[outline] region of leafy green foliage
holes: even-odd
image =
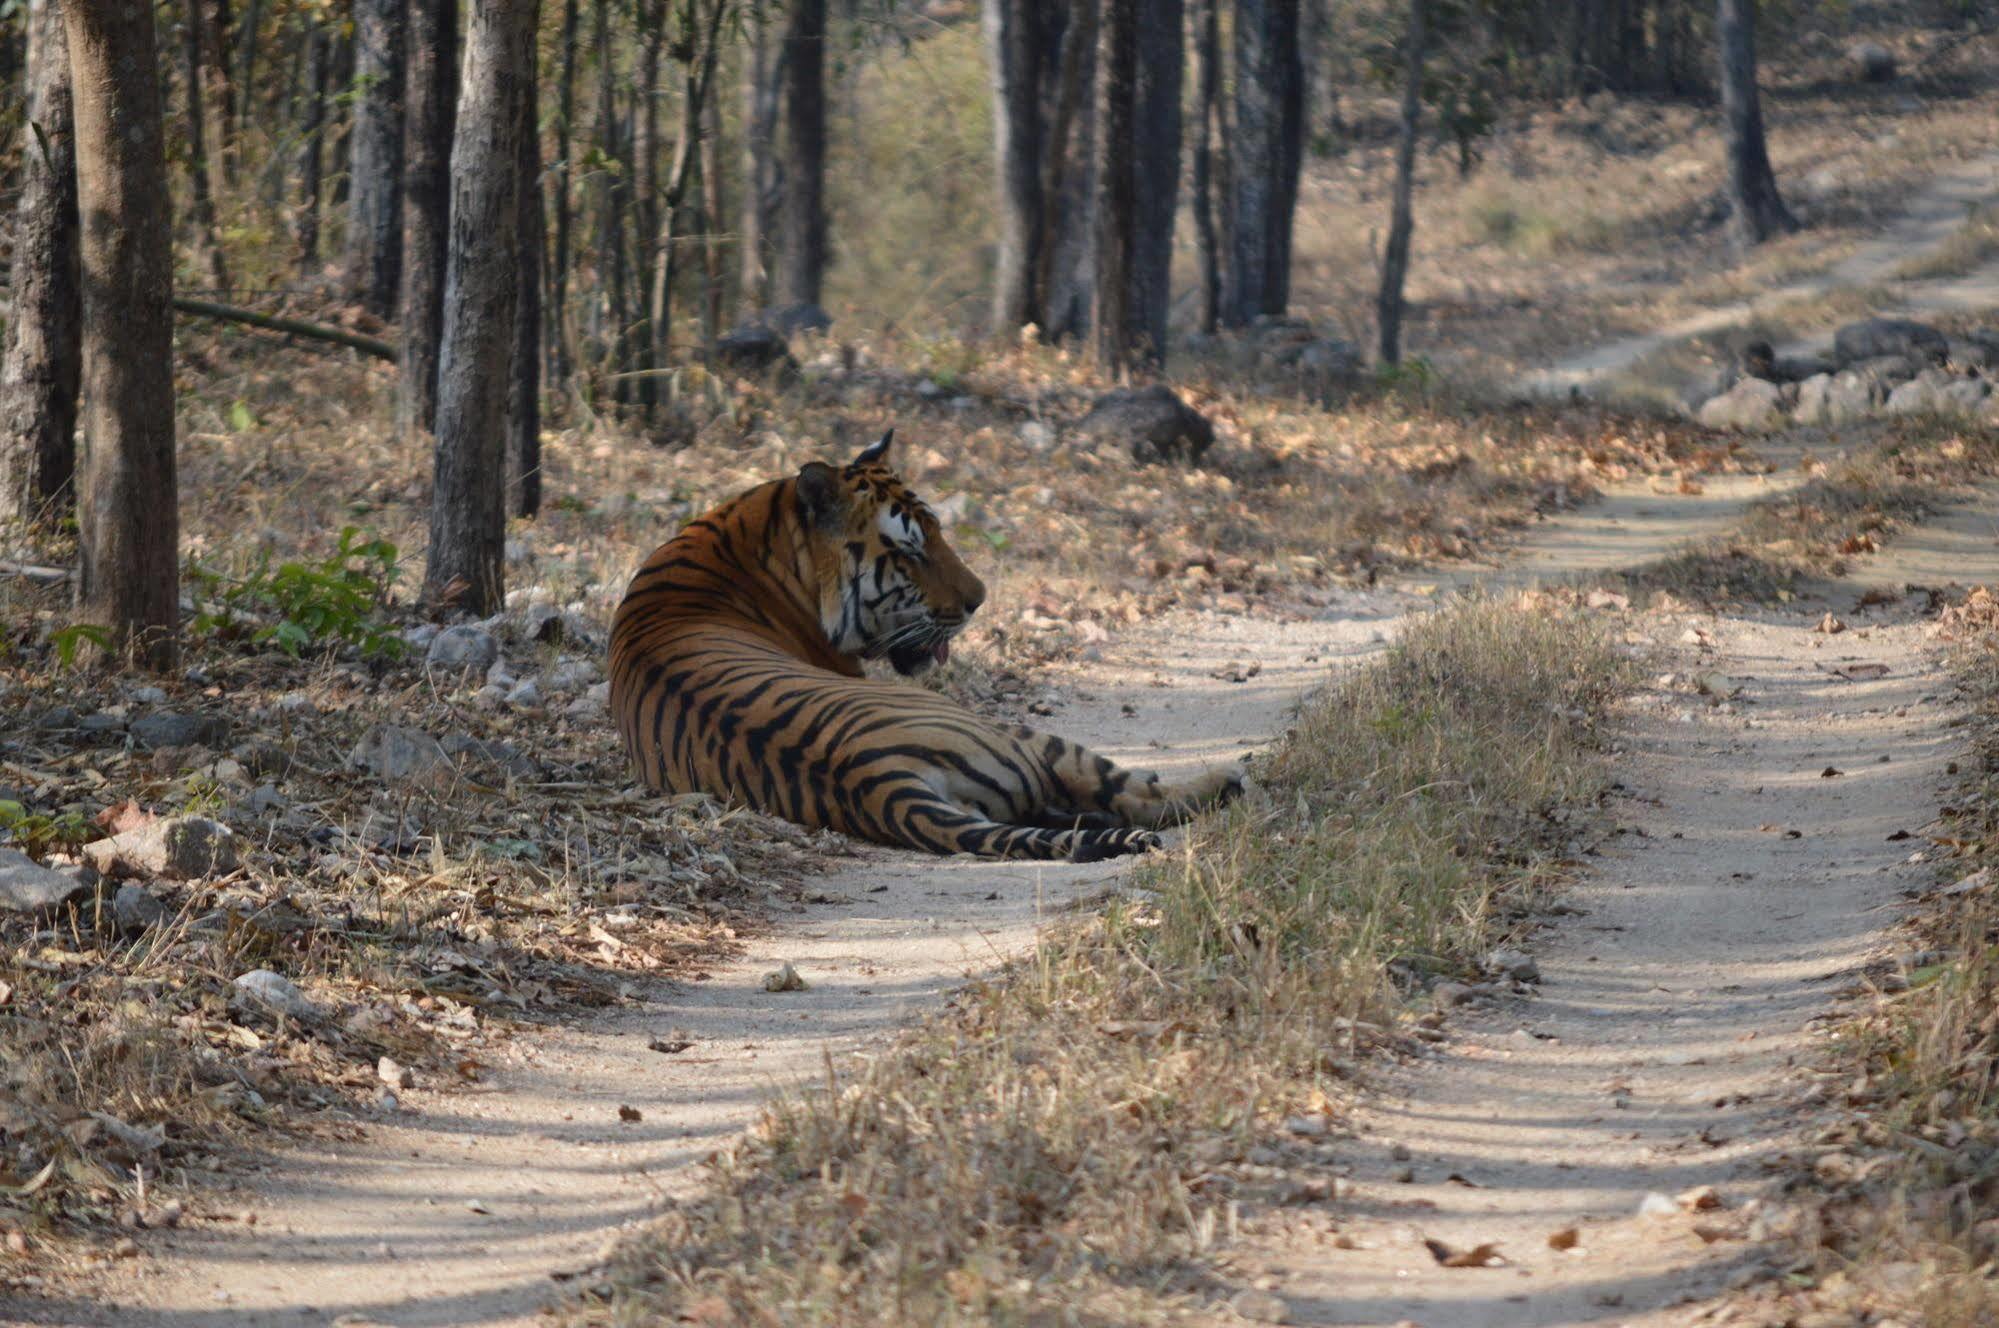
[[[406,646],[381,617],[398,572],[396,545],[382,538],[366,538],[357,527],[347,526],[334,553],[321,562],[287,561],[272,569],[268,554],[260,555],[257,565],[245,576],[234,579],[201,564],[191,564],[188,574],[208,602],[190,623],[194,632],[224,639],[269,642],[293,656],[334,641],[355,647],[366,657],[398,657]]]
[[[30,856],[40,858],[53,848],[77,846],[91,837],[91,828],[79,812],[72,811],[53,816],[28,811],[21,802],[0,798],[0,831]]]
[[[107,651],[112,647],[112,636],[108,628],[97,624],[77,623],[58,630],[51,635],[50,641],[56,652],[60,666],[66,670],[74,667],[82,647],[86,642]]]

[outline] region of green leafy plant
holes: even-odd
[[[66,670],[74,667],[82,647],[87,642],[107,651],[111,649],[113,637],[109,629],[101,625],[86,623],[74,623],[51,634],[50,642],[55,650],[61,667]]]
[[[0,830],[30,856],[39,858],[55,847],[75,847],[90,838],[90,827],[80,813],[72,811],[53,816],[28,811],[19,801],[0,798]]]
[[[321,562],[287,561],[272,569],[267,552],[248,574],[237,579],[196,563],[187,573],[207,601],[189,624],[195,632],[224,639],[269,642],[293,656],[331,641],[357,647],[364,656],[395,658],[407,645],[381,618],[398,571],[396,546],[387,540],[367,537],[355,526],[343,528],[337,549]]]

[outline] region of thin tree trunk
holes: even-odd
[[[450,240],[437,416],[436,461],[424,597],[435,609],[458,608],[480,617],[498,610],[503,598],[507,457],[505,428],[519,279],[523,145],[534,78],[535,0],[483,0],[471,9],[451,173]]]
[[[780,212],[779,263],[776,285],[777,302],[784,305],[819,305],[826,258],[826,219],[824,209],[824,182],[826,143],[826,109],[825,78],[827,22],[826,0],[792,0],[793,10],[785,38],[785,126],[784,189]]]
[[[329,203],[336,210],[346,210],[351,204],[351,183],[354,160],[354,111],[350,109],[348,114],[334,116],[327,121],[331,132],[329,156],[332,187]],[[329,85],[337,99],[345,91],[351,91],[355,77],[357,46],[349,24],[347,29],[335,27],[331,44]]]
[[[349,189],[350,213],[346,255],[348,292],[372,313],[386,319],[393,315],[400,292],[403,159],[403,64],[405,52],[403,0],[356,0],[356,38],[355,100]]]
[[[1135,75],[1132,155],[1134,178],[1134,213],[1128,318],[1135,357],[1155,365],[1165,362],[1171,304],[1171,266],[1181,164],[1182,131],[1181,102],[1185,41],[1183,0],[1135,0],[1137,61]]]
[[[330,76],[330,37],[323,28],[314,27],[307,36],[306,115],[299,149],[300,205],[295,227],[300,276],[310,279],[319,268],[319,236],[327,93]]]
[[[1093,283],[1090,320],[1095,357],[1104,373],[1120,373],[1130,365],[1134,349],[1130,314],[1137,198],[1137,148],[1135,131],[1138,57],[1137,0],[1099,0],[1095,174],[1098,190],[1094,228]]]
[[[242,91],[238,104],[235,134],[238,141],[250,116],[256,85],[255,81],[261,48],[261,29],[263,14],[263,0],[250,0],[243,19],[242,32],[243,36],[241,65],[237,85]]]
[[[659,84],[660,57],[666,40],[669,8],[664,0],[656,0],[641,11],[639,64],[635,92],[635,159],[636,193],[632,207],[637,255],[635,284],[642,300],[653,290],[660,266],[665,260],[664,242],[660,233],[659,162],[659,105],[662,94]],[[664,365],[663,351],[668,339],[666,331],[651,323],[650,301],[637,314],[648,321],[639,338],[635,366],[644,370]],[[650,377],[637,381],[638,395],[649,409],[657,397],[656,385]]]
[[[1768,157],[1757,85],[1757,61],[1755,41],[1756,0],[1719,0],[1717,26],[1721,60],[1722,103],[1726,130],[1731,212],[1729,227],[1732,239],[1740,246],[1753,246],[1776,234],[1795,230],[1797,223],[1781,198]]]
[[[993,330],[1006,335],[1021,327],[1044,322],[1038,287],[1043,236],[1043,141],[1040,109],[1042,44],[1040,13],[1046,0],[983,0],[982,17],[994,105],[995,151],[998,185],[998,241],[995,272]]]
[[[184,39],[186,94],[186,121],[191,185],[193,236],[197,266],[203,270],[210,285],[226,296],[229,284],[213,199],[210,167],[205,147],[206,87],[203,30],[205,25],[201,0],[188,0],[185,16]]]
[[[676,240],[697,155],[703,110],[711,94],[727,0],[713,0],[705,14],[693,0],[682,13],[682,34],[677,46],[688,54],[689,62],[682,66],[682,117],[680,134],[668,179],[662,212],[660,247],[662,257],[649,298],[649,321],[655,335],[654,356],[659,367],[670,362],[671,299],[676,268]]]
[[[235,184],[235,123],[238,98],[233,79],[232,38],[232,15],[229,0],[204,0],[200,14],[201,40],[204,53],[202,75],[202,94],[210,123],[214,130],[214,150],[209,160],[214,194],[222,195]]]
[[[1215,120],[1220,104],[1220,92],[1218,0],[1193,0],[1193,42],[1195,51],[1197,128],[1192,170],[1193,205],[1199,282],[1198,323],[1203,334],[1214,334],[1220,316],[1222,292],[1219,248],[1214,201],[1216,187],[1214,162]]]
[[[1301,73],[1297,51],[1298,0],[1238,0],[1234,37],[1236,118],[1229,288],[1224,304],[1224,320],[1234,326],[1246,326],[1261,315],[1282,313],[1287,303],[1291,218],[1296,196],[1302,133]]]
[[[1099,0],[1072,0],[1059,44],[1052,111],[1046,125],[1039,192],[1042,206],[1035,243],[1034,302],[1041,312],[1041,330],[1048,341],[1082,329],[1060,312],[1071,304],[1057,288],[1056,266],[1064,254],[1064,219],[1081,213],[1086,229],[1095,226],[1090,213],[1096,202],[1094,156],[1082,172],[1085,188],[1069,188],[1077,169],[1072,159],[1072,144],[1086,119],[1093,122],[1099,24]]]
[[[568,281],[572,263],[571,242],[575,88],[580,0],[565,0],[562,19],[557,132],[557,155],[561,172],[555,183],[555,236],[550,261],[552,272],[550,308],[548,312],[556,378],[567,381],[574,363],[568,320]]]
[[[712,346],[719,334],[726,294],[724,229],[727,207],[723,166],[723,127],[720,112],[720,98],[712,93],[705,100],[699,167],[702,197],[702,223],[705,291],[703,304],[702,327],[704,344]]]
[[[149,667],[166,670],[176,663],[178,619],[178,532],[171,324],[172,251],[154,7],[110,0],[70,0],[63,9],[72,80],[81,242],[83,424],[87,443],[79,500],[78,620],[108,629],[114,654],[129,650]]]
[[[510,354],[507,414],[508,510],[521,518],[538,516],[542,498],[540,435],[540,403],[543,320],[540,295],[546,240],[540,143],[538,133],[538,76],[532,57],[528,67],[529,87],[522,101],[523,125],[520,144],[518,295]]]
[[[624,223],[628,202],[629,161],[624,161],[617,110],[608,0],[595,0],[593,15],[594,46],[598,72],[597,147],[606,163],[621,162],[621,170],[600,169],[598,190],[598,256],[600,281],[608,276],[604,292],[607,301],[601,311],[606,370],[614,374],[626,367],[625,349],[632,319],[627,283]]]
[[[32,128],[25,144],[22,188],[16,211],[6,352],[0,367],[0,520],[43,521],[72,506],[81,326],[78,219],[69,69],[60,0],[30,0],[27,10],[26,114]]]
[[[409,53],[406,83],[403,210],[403,261],[400,303],[401,361],[398,396],[398,428],[404,433],[432,431],[435,421],[438,354],[442,331],[444,273],[449,240],[450,156],[457,96],[456,28],[458,0],[408,0]]]
[[[1377,299],[1380,360],[1388,364],[1399,363],[1403,297],[1413,226],[1413,172],[1421,107],[1421,89],[1426,37],[1425,0],[1410,0],[1408,27],[1404,40],[1405,72],[1391,219]]]
[[[772,229],[770,219],[775,197],[774,147],[778,98],[768,29],[769,19],[764,0],[751,0],[749,49],[744,72],[744,188],[740,224],[739,299],[746,310],[759,310],[768,302],[769,268],[767,250]]]

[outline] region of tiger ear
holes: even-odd
[[[859,453],[852,464],[859,466],[873,465],[882,462],[885,458],[895,430],[892,427],[885,431],[879,440]]]
[[[796,494],[800,517],[808,527],[828,529],[837,527],[845,504],[839,476],[831,467],[815,460],[803,466],[796,479]]]

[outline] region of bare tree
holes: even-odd
[[[331,75],[333,41],[323,26],[314,26],[307,38],[305,112],[299,147],[299,209],[294,225],[300,273],[309,277],[319,268],[319,239],[327,96]]]
[[[402,220],[404,55],[405,51],[404,0],[356,0],[355,104],[350,133],[349,213],[346,258],[348,292],[376,316],[387,318],[394,314],[400,290]]]
[[[579,0],[565,0],[561,25],[558,104],[556,126],[558,175],[554,183],[555,232],[549,266],[551,270],[549,308],[547,312],[554,369],[558,378],[567,379],[573,359],[568,332],[568,281],[571,264],[571,225],[575,198],[572,190],[577,42],[580,13]]]
[[[1181,107],[1185,40],[1183,0],[1135,0],[1136,50],[1133,139],[1134,201],[1128,318],[1135,355],[1157,365],[1165,359],[1171,303],[1170,276],[1182,154],[1182,122]]]
[[[1138,56],[1137,0],[1099,0],[1097,80],[1096,201],[1091,329],[1095,356],[1100,367],[1109,373],[1127,368],[1133,356],[1131,302],[1138,163],[1135,140],[1136,89]]]
[[[1755,38],[1756,0],[1719,0],[1717,22],[1729,173],[1730,233],[1738,244],[1748,246],[1796,228],[1796,222],[1780,196],[1768,157],[1757,85],[1757,60]]]
[[[542,497],[540,437],[540,403],[543,317],[540,294],[547,236],[542,191],[541,146],[538,131],[538,72],[530,59],[528,90],[519,109],[523,120],[520,141],[518,210],[519,276],[517,283],[518,297],[510,355],[506,420],[507,442],[508,511],[522,517],[538,516]]]
[[[1229,287],[1224,303],[1224,322],[1245,326],[1264,314],[1281,314],[1287,305],[1292,219],[1301,164],[1303,139],[1302,70],[1298,49],[1299,0],[1237,0],[1234,31],[1235,83],[1235,136]]]
[[[222,298],[227,298],[228,278],[213,198],[216,177],[212,175],[206,147],[206,61],[203,35],[205,24],[201,0],[187,0],[184,25],[186,124],[196,260]]]
[[[816,304],[820,301],[826,257],[826,227],[824,182],[827,135],[825,81],[827,33],[827,0],[792,0],[792,14],[784,39],[784,126],[783,189],[780,207],[776,299],[783,304]]]
[[[457,97],[456,33],[458,0],[408,0],[408,48],[405,113],[402,263],[400,307],[401,361],[398,396],[398,426],[405,433],[432,430],[435,418],[438,353],[442,330],[444,271],[447,253],[451,142]]]
[[[762,308],[768,298],[768,269],[767,252],[777,191],[774,149],[778,108],[779,62],[772,56],[766,0],[748,0],[749,45],[743,70],[743,196],[739,228],[739,294],[743,305],[750,309]]]
[[[0,366],[0,520],[42,518],[72,503],[81,326],[75,160],[69,69],[60,0],[30,0],[27,15],[27,117],[31,128],[23,157],[21,191],[16,213],[6,351]]]
[[[1215,198],[1218,188],[1216,161],[1219,140],[1226,141],[1226,128],[1218,123],[1222,113],[1218,0],[1193,0],[1192,21],[1196,69],[1196,136],[1192,169],[1193,207],[1199,280],[1198,322],[1202,332],[1212,334],[1218,326],[1222,296],[1221,257],[1223,246],[1217,225]]]
[[[458,607],[481,616],[502,604],[507,461],[505,420],[520,268],[520,188],[528,119],[522,108],[533,95],[536,0],[483,0],[471,10],[451,171],[450,238],[437,414],[435,471],[424,597],[434,608]]]
[[[172,250],[153,6],[116,0],[67,0],[63,9],[72,80],[81,230],[83,419],[87,448],[81,486],[78,603],[81,620],[110,630],[114,651],[130,650],[152,668],[169,669],[176,663],[178,618],[178,526],[171,347]]]
[[[1411,0],[1404,40],[1405,72],[1391,219],[1377,298],[1380,360],[1390,364],[1399,362],[1403,296],[1413,228],[1413,172],[1419,124],[1426,35],[1425,0]]]

